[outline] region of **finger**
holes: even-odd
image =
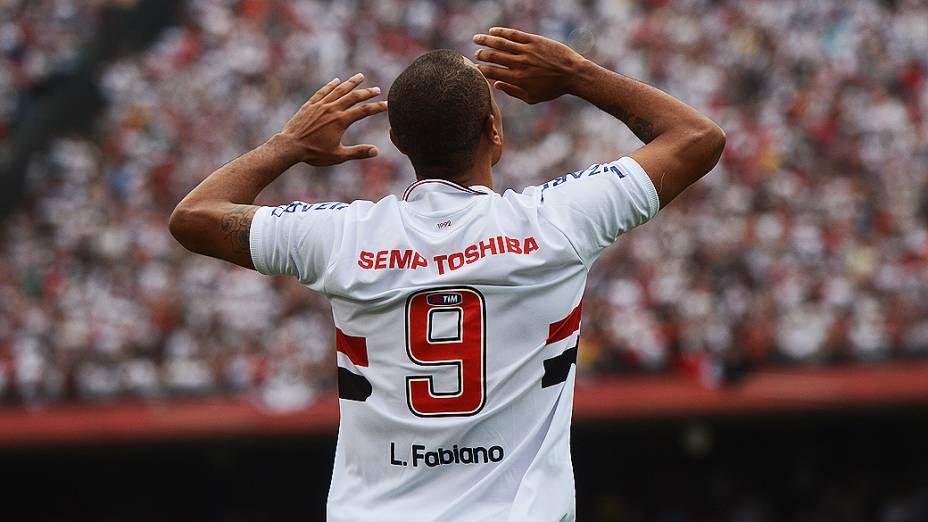
[[[489,30],[490,35],[521,43],[530,43],[538,35],[523,32],[515,29],[500,27],[494,27]]]
[[[508,83],[500,81],[493,82],[493,87],[502,91],[509,95],[527,102],[528,93],[523,89],[515,85]]]
[[[346,81],[338,85],[327,95],[323,98],[322,102],[332,102],[339,99],[351,91],[361,83],[363,82],[365,76],[361,73],[357,73]]]
[[[480,64],[478,68],[487,79],[501,81],[509,83],[513,83],[517,81],[517,78],[514,71],[511,69],[501,67],[484,65]]]
[[[338,100],[337,103],[340,107],[346,109],[358,103],[374,97],[381,93],[380,87],[372,87],[365,89],[359,89],[352,91]]]
[[[482,61],[510,67],[515,67],[523,63],[521,58],[516,55],[505,52],[487,49],[478,49],[475,54],[476,59]]]
[[[347,161],[357,159],[362,159],[374,157],[378,155],[379,151],[376,146],[369,144],[359,144],[361,145],[345,146],[340,146],[340,147],[336,154],[342,161]]]
[[[309,99],[307,103],[316,103],[332,91],[340,82],[340,78],[335,78],[321,88]]]
[[[359,105],[348,110],[345,113],[349,123],[350,124],[370,116],[383,112],[387,110],[387,101],[379,101],[381,102],[376,102]]]
[[[512,53],[519,53],[524,51],[524,45],[504,38],[482,34],[478,34],[473,37],[473,41],[478,44],[495,49]]]

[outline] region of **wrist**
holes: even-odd
[[[279,159],[289,167],[301,162],[303,154],[302,147],[288,135],[279,132],[273,136],[260,147],[267,149],[269,154]]]
[[[568,69],[567,76],[567,93],[583,98],[585,98],[584,94],[585,88],[589,87],[595,80],[597,74],[602,68],[594,62],[588,59],[582,57]]]

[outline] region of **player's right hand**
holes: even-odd
[[[283,142],[296,162],[303,162],[316,166],[326,166],[338,164],[353,159],[362,159],[376,156],[379,152],[375,145],[365,144],[346,146],[341,143],[343,134],[350,125],[359,120],[386,110],[388,105],[385,101],[366,103],[361,103],[380,94],[380,87],[355,89],[364,79],[363,74],[359,73],[344,82],[334,79],[317,91],[298,111],[288,122],[277,136],[279,142]]]
[[[570,92],[570,83],[576,76],[575,71],[586,61],[583,57],[565,44],[537,35],[508,28],[494,27],[489,30],[489,34],[478,34],[473,37],[474,42],[485,47],[477,51],[475,55],[478,60],[494,65],[478,65],[479,70],[490,80],[494,87],[526,102],[532,104],[550,100]]]

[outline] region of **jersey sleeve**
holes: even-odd
[[[584,264],[589,267],[606,247],[614,243],[620,235],[648,221],[658,212],[660,204],[657,192],[650,178],[636,161],[628,156],[605,164],[595,164],[585,169],[561,176],[536,188],[539,212],[568,238]]]
[[[250,250],[254,266],[259,273],[267,275],[287,275],[295,277],[303,284],[317,291],[324,291],[325,275],[340,245],[347,204],[341,203],[306,203],[299,201],[276,207],[260,207],[254,215],[250,233]]]

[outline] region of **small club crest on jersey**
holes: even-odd
[[[439,306],[452,306],[461,304],[463,299],[460,293],[454,292],[445,292],[441,293],[430,294],[427,298],[428,305]]]

